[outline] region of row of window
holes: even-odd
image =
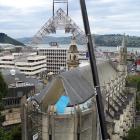
[[[54,52],[52,53],[57,52],[63,52],[64,53],[65,52],[66,54],[67,50],[52,50],[46,49],[48,50],[43,49],[45,50],[40,50],[37,52]]]
[[[67,64],[56,64],[54,65],[47,65],[47,68],[52,67],[52,68],[57,67],[67,66],[65,65]]]
[[[19,67],[33,67],[40,66],[45,64],[47,63],[42,62],[44,63],[42,63],[35,65],[16,65]]]
[[[51,59],[52,61],[52,59],[59,60],[66,60],[68,58],[66,57],[53,57],[49,56],[51,57],[47,57],[47,60]]]
[[[14,64],[12,64],[0,63],[0,65],[10,66],[14,66]]]
[[[52,60],[51,59],[47,60],[47,62],[48,64],[53,63],[66,63],[66,61],[64,60]]]
[[[26,72],[33,72],[44,69],[45,68],[47,67],[41,67],[43,68],[39,68],[34,70],[21,70],[19,71]]]
[[[68,54],[62,53],[44,53],[39,55],[48,56],[55,56],[53,55],[58,56],[66,56]]]
[[[3,61],[14,61],[11,59],[0,59]]]
[[[15,105],[19,105],[20,103],[20,98],[16,98],[12,99],[4,99],[3,102],[4,106]]]
[[[61,66],[57,67],[47,67],[47,71],[48,70],[52,69],[50,70],[56,70],[56,69],[60,70],[61,67],[67,68],[65,67],[67,66],[63,66],[59,67]]]
[[[44,61],[46,59],[41,59],[37,60],[28,60],[28,62],[35,62]]]

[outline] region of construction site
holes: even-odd
[[[69,47],[67,61],[68,67],[68,71],[63,72],[52,78],[41,92],[37,95],[31,97],[27,100],[23,98],[22,101],[22,111],[21,115],[22,123],[22,140],[92,140],[122,140],[127,134],[130,128],[134,125],[135,111],[135,107],[136,89],[126,85],[127,69],[127,47],[125,43],[125,35],[122,39],[122,45],[119,54],[119,64],[113,64],[107,55],[99,59],[96,59],[95,54],[95,45],[94,40],[91,39],[91,34],[85,2],[84,0],[80,0],[81,11],[84,25],[85,32],[73,21],[69,15],[69,4],[68,0],[53,0],[53,15],[35,35],[32,41],[32,44],[39,44],[42,39],[47,35],[56,33],[56,30],[63,30],[67,33],[71,33],[72,36],[72,42]],[[79,67],[79,63],[77,54],[78,50],[76,42],[74,40],[81,40],[82,44],[87,44],[87,48],[89,55],[89,65]],[[65,11],[61,8],[57,9],[55,8],[58,3],[66,6]]]

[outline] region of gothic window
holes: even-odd
[[[71,54],[70,56],[70,61],[71,59]]]
[[[73,60],[76,60],[76,55],[74,55],[73,58]]]

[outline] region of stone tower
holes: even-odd
[[[122,42],[122,46],[120,47],[119,58],[119,63],[118,70],[122,72],[128,71],[127,70],[127,50],[126,43],[125,36],[124,34]]]
[[[76,39],[73,35],[72,39],[70,47],[69,47],[67,60],[68,70],[70,70],[79,66],[79,59],[78,58],[79,52],[77,48],[76,41]]]

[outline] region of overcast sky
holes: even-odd
[[[135,35],[140,36],[140,0],[86,0],[89,17],[91,28],[92,33],[101,34],[121,34],[125,33],[131,35]],[[0,32],[3,32],[14,38],[27,37],[33,36],[41,27],[52,15],[52,0],[0,0]],[[76,23],[83,29],[83,25],[82,20],[80,9],[79,0],[69,0],[69,14]],[[58,8],[61,7],[63,8],[63,5],[59,5]]]

